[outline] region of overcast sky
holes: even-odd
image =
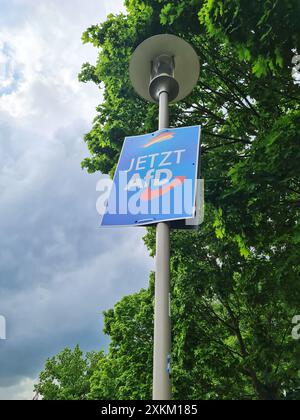
[[[142,241],[143,231],[129,229],[100,231],[96,203],[97,197],[96,184],[101,174],[89,175],[81,170],[80,163],[88,154],[82,135],[90,130],[96,106],[101,100],[101,92],[92,84],[80,84],[76,79],[83,61],[96,62],[97,51],[91,46],[81,45],[81,34],[89,26],[104,20],[107,14],[122,11],[122,0],[0,0],[0,273],[0,314],[7,319],[7,341],[0,340],[0,399],[29,399],[33,397],[32,388],[47,357],[54,355],[65,347],[79,344],[85,351],[107,346],[107,339],[102,332],[102,311],[109,308],[123,296],[147,286],[149,273],[153,266]]]

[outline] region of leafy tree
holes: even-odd
[[[107,399],[128,400],[151,399],[152,389],[152,353],[153,317],[153,289],[154,285],[152,280],[149,290],[142,290],[138,293],[124,298],[112,309],[104,313],[105,321],[104,332],[110,336],[111,340],[108,356],[104,363],[100,361],[97,369],[94,373],[91,379],[91,391],[89,395],[89,399]]]
[[[299,399],[300,378],[299,369],[300,344],[291,339],[292,317],[299,312],[300,290],[300,218],[300,155],[299,140],[300,114],[299,87],[291,77],[291,58],[299,48],[299,2],[292,0],[245,1],[241,0],[178,0],[171,2],[159,0],[126,0],[127,14],[111,15],[103,24],[92,26],[83,35],[83,42],[90,42],[100,50],[97,65],[85,64],[80,75],[80,81],[91,81],[104,88],[104,101],[98,108],[92,131],[85,136],[90,155],[82,164],[90,172],[100,171],[113,174],[124,136],[145,133],[157,129],[157,106],[146,103],[133,92],[128,75],[129,59],[135,47],[147,37],[160,33],[173,33],[185,39],[193,45],[200,58],[201,72],[199,83],[190,96],[180,103],[171,106],[171,126],[203,124],[202,175],[206,183],[206,219],[198,232],[172,231],[172,275],[173,381],[174,399]],[[104,362],[100,361],[92,377],[89,398],[129,399],[150,398],[152,367],[152,347],[153,279],[149,289],[124,299],[105,315],[105,332],[111,336],[110,350]],[[155,254],[155,231],[150,228],[145,238],[150,253]]]
[[[200,22],[204,25],[209,36],[223,43],[229,44],[237,51],[239,60],[243,61],[245,60],[251,64],[253,73],[259,77],[265,75],[269,72],[278,73],[285,67],[289,67],[293,56],[292,47],[299,50],[300,44],[300,32],[298,28],[299,24],[300,6],[298,0],[270,0],[262,2],[251,2],[244,0],[205,0],[199,14]]]
[[[99,361],[105,362],[105,357],[103,353],[89,353],[85,356],[77,345],[74,350],[67,348],[56,356],[47,360],[44,370],[40,375],[39,382],[35,387],[35,391],[45,400],[86,400],[90,389],[90,379]]]

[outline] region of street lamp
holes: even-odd
[[[169,102],[177,102],[189,95],[198,82],[200,69],[198,56],[190,44],[174,35],[164,34],[151,37],[138,46],[131,58],[129,72],[131,81],[135,90],[141,97],[150,102],[159,103],[159,131],[169,127]],[[171,381],[170,377],[171,371],[171,330],[170,307],[170,226],[167,222],[157,223],[156,236],[156,265],[155,288],[154,337],[153,384],[153,400],[171,400]]]

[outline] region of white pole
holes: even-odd
[[[171,400],[171,394],[170,362],[171,352],[171,330],[170,307],[170,230],[169,223],[157,223],[156,236],[156,265],[155,288],[155,302],[154,325],[154,354],[153,377],[153,400]],[[168,128],[169,124],[169,97],[168,92],[162,91],[159,96],[159,129]]]

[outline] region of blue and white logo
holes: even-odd
[[[105,208],[105,213],[102,219],[102,226],[124,226],[149,225],[164,221],[191,219],[195,218],[198,169],[199,163],[201,126],[195,126],[182,128],[161,130],[157,132],[140,136],[126,137],[112,185]]]

